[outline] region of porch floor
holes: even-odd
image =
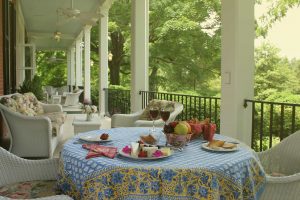
[[[54,153],[54,157],[59,157],[59,154],[62,148],[64,143],[69,139],[73,137],[74,137],[74,129],[72,123],[76,115],[83,115],[81,114],[67,114],[67,118],[63,128],[63,131],[59,139],[60,141]],[[111,127],[111,119],[107,117],[105,117],[101,119],[101,122],[102,124],[100,129],[110,129]]]

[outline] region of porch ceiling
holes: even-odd
[[[113,0],[73,0],[73,8],[80,10],[80,14],[76,17],[67,16],[63,12],[71,8],[71,4],[72,0],[21,0],[21,9],[24,17],[26,32],[30,43],[35,43],[38,50],[61,49],[66,49],[70,46],[86,24],[95,25],[100,16],[100,7],[104,7]],[[54,32],[61,32],[61,38],[58,43],[54,38]]]

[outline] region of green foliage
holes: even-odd
[[[298,80],[293,71],[288,60],[279,56],[279,49],[269,44],[265,43],[260,47],[256,49],[255,54],[255,61],[256,65],[255,76],[255,95],[256,99],[264,100],[268,100],[272,94],[277,94],[281,92],[290,92],[290,93],[294,92],[294,86],[296,85]]]
[[[18,91],[20,93],[24,93],[31,92],[36,96],[38,100],[43,100],[44,94],[43,96],[43,91],[41,83],[42,82],[40,77],[36,75],[35,75],[33,79],[31,81],[30,79],[24,80]]]
[[[41,51],[37,52],[37,72],[38,76],[43,77],[42,81],[41,82],[42,85],[50,85],[55,87],[59,87],[67,85],[67,72],[66,57],[65,52],[61,51]]]
[[[289,9],[299,6],[300,2],[299,0],[260,0],[255,2],[258,4],[262,4],[260,3],[266,2],[271,3],[271,4],[266,13],[258,19],[258,26],[256,30],[257,35],[260,36],[266,37],[269,29],[272,28],[273,24],[279,21],[284,17],[285,17]]]

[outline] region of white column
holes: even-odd
[[[81,78],[78,80],[78,86],[83,86],[83,52],[82,54],[83,50],[83,41],[81,36],[80,46],[79,49],[80,49],[79,52],[79,61],[80,59],[79,66],[79,75],[77,75]]]
[[[100,60],[99,65],[99,104],[100,115],[104,117],[106,110],[106,104],[108,103],[105,98],[107,98],[105,93],[104,88],[108,88],[108,14],[106,13],[100,13],[103,15],[99,20],[99,56]]]
[[[82,86],[82,57],[81,52],[82,48],[81,50],[82,35],[80,34],[76,40],[75,44],[76,54],[75,63],[76,61],[76,87],[78,86]]]
[[[91,95],[90,78],[90,36],[91,26],[85,26],[84,29],[84,98],[87,99],[91,99]]]
[[[236,138],[250,145],[251,139],[251,109],[250,105],[246,110],[243,106],[244,99],[253,99],[254,93],[254,22],[254,0],[222,0],[222,8],[221,12],[222,26],[221,71],[222,82],[221,89],[221,134]]]
[[[71,85],[71,49],[73,48],[69,48],[67,51],[67,84],[68,86]]]
[[[140,90],[148,90],[149,86],[148,68],[149,62],[149,50],[148,46],[149,40],[149,14],[148,16],[149,8],[149,0],[131,0],[132,9],[131,24],[132,24],[131,29],[131,48],[132,46],[131,60],[131,111],[135,112],[142,109],[142,96],[138,94]]]
[[[70,49],[70,55],[71,53],[70,58],[70,79],[71,91],[73,91],[73,87],[76,83],[75,78],[75,49],[73,45]]]

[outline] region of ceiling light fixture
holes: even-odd
[[[61,37],[61,32],[56,31],[55,33],[54,31],[54,38],[58,43],[60,41]]]

